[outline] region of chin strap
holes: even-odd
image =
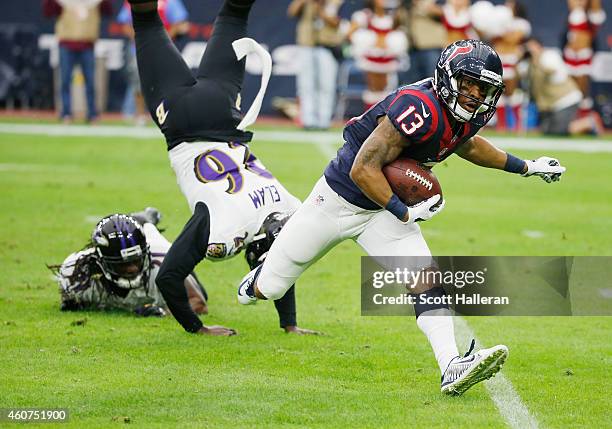
[[[233,42],[232,45],[238,61],[250,53],[254,53],[258,55],[262,64],[262,75],[260,88],[252,104],[242,120],[236,128],[242,131],[255,122],[260,111],[269,80],[271,75],[272,67],[272,60],[270,55],[267,50],[262,47],[258,42],[250,38],[242,38]]]

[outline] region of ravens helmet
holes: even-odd
[[[114,214],[104,218],[98,222],[92,234],[92,244],[95,249],[99,266],[105,278],[122,289],[133,289],[141,286],[148,280],[151,264],[151,256],[148,244],[142,227],[135,219],[130,216],[122,214]]]
[[[496,104],[503,92],[504,88],[502,77],[503,70],[501,61],[497,53],[487,44],[478,40],[460,40],[448,46],[442,53],[437,64],[434,76],[435,91],[456,120],[463,122],[469,122],[479,127],[483,126],[491,119],[495,112]],[[482,98],[477,98],[465,91],[466,83],[477,85]]]
[[[267,216],[258,232],[254,237],[252,242],[248,244],[245,250],[245,257],[249,265],[250,269],[254,269],[264,261],[268,251],[283,227],[291,216],[291,213],[274,212]]]

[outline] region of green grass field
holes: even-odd
[[[167,238],[175,238],[190,212],[177,186],[161,139],[54,137],[0,134],[0,407],[69,408],[70,420],[60,427],[90,428],[125,425],[125,420],[138,427],[356,427],[466,427],[503,427],[507,425],[487,388],[480,384],[458,399],[439,394],[439,372],[429,345],[411,317],[360,317],[359,259],[363,252],[352,242],[343,243],[310,269],[298,282],[298,314],[301,326],[324,331],[325,337],[298,337],[284,334],[277,326],[276,314],[270,302],[243,309],[235,301],[235,285],[247,268],[242,256],[223,263],[202,262],[197,271],[210,293],[210,314],[204,322],[235,327],[240,335],[227,338],[208,338],[186,334],[172,318],[150,320],[119,313],[59,313],[57,287],[44,263],[60,263],[67,254],[85,245],[96,219],[115,211],[134,211],[151,204],[161,210]],[[612,236],[612,183],[609,178],[612,153],[545,152],[561,159],[569,171],[556,185],[472,166],[455,157],[435,169],[448,201],[444,213],[421,226],[434,255],[611,255]],[[502,317],[468,319],[469,325],[486,347],[500,342],[510,347],[510,357],[502,372],[540,427],[610,427],[609,369],[612,364],[611,317]],[[257,141],[251,147],[288,189],[303,199],[328,162],[315,145]],[[542,151],[517,152],[522,157],[535,157]],[[75,320],[86,318],[86,324],[74,325]]]

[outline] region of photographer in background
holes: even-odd
[[[404,6],[397,10],[402,24],[402,28],[407,34],[409,40],[410,50],[411,81],[417,81],[431,76],[436,67],[438,60],[443,48],[446,46],[446,30],[441,21],[441,8],[437,5],[435,0],[404,0]]]
[[[127,86],[123,106],[123,114],[129,117],[133,115],[134,121],[136,125],[146,125],[148,118],[148,113],[146,110],[144,98],[142,94],[139,76],[136,61],[136,50],[134,42],[134,31],[132,26],[131,11],[129,3],[125,1],[117,16],[116,20],[121,26],[123,34],[128,38],[129,44],[127,45],[125,54]],[[160,0],[158,3],[158,12],[166,30],[173,41],[178,37],[186,35],[190,28],[188,11],[181,0]]]
[[[339,31],[340,20],[337,14],[344,0],[293,0],[288,7],[287,15],[298,19],[296,30],[296,42],[300,46],[299,71],[297,78],[297,93],[300,105],[300,118],[302,126],[306,129],[326,129],[330,127],[334,106],[338,66],[340,51],[341,37]]]
[[[85,80],[87,104],[87,122],[94,122],[98,116],[95,104],[95,67],[94,44],[99,39],[101,15],[112,16],[112,0],[43,0],[43,12],[46,17],[57,17],[55,28],[55,34],[59,43],[59,60],[61,87],[61,97],[62,105],[60,117],[64,123],[71,123],[73,119],[71,105],[71,87],[73,70],[75,65],[80,65]]]
[[[604,130],[596,113],[576,119],[579,106],[583,99],[583,94],[569,74],[559,53],[552,49],[546,49],[537,39],[533,38],[526,42],[526,46],[530,59],[529,76],[531,91],[540,115],[540,129],[544,134],[559,135],[575,135],[589,133],[599,134]]]

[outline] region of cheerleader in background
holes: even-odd
[[[569,15],[568,18],[568,28],[565,45],[563,51],[563,58],[569,70],[570,75],[574,78],[584,96],[583,102],[581,103],[579,115],[583,115],[592,110],[593,102],[590,96],[590,82],[591,64],[594,52],[593,47],[595,40],[597,30],[606,19],[606,15],[601,5],[601,0],[568,0]]]
[[[524,53],[524,43],[531,34],[531,26],[527,18],[525,7],[520,3],[514,0],[509,0],[504,4],[508,11],[508,17],[504,19],[505,23],[500,23],[504,29],[501,35],[492,39],[492,45],[499,55],[503,66],[503,79],[505,86],[505,91],[497,105],[497,129],[504,132],[507,128],[507,116],[510,112],[514,118],[512,131],[516,131],[521,128],[522,121],[520,113],[525,93],[519,87],[519,77],[517,66]]]
[[[523,48],[522,43],[532,30],[525,16],[524,10],[516,1],[508,0],[505,5],[494,5],[488,1],[481,0],[473,4],[470,9],[471,22],[481,38],[491,44],[499,54],[503,67],[503,79],[506,86],[504,94],[497,103],[496,123],[499,130],[507,130],[507,111],[512,110],[515,120],[515,128],[520,122],[520,111],[523,98],[522,93],[518,88],[519,78],[517,66],[523,55]]]
[[[442,7],[442,21],[447,31],[447,44],[449,45],[459,40],[470,39],[479,39],[478,35],[474,30],[471,19],[470,10],[471,0],[447,0],[446,4]]]
[[[399,23],[395,13],[396,7],[386,8],[388,2],[384,0],[367,0],[365,8],[354,13],[351,19],[351,26],[348,35],[352,48],[353,55],[359,68],[363,70],[366,74],[367,89],[362,96],[366,109],[377,103],[386,96],[389,83],[389,76],[397,73],[401,57],[406,56],[408,48],[408,41],[404,32],[398,30]]]

